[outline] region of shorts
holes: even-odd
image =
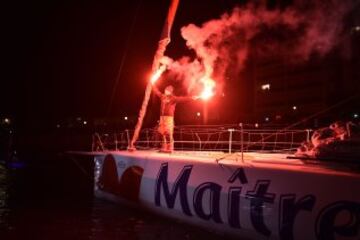
[[[160,116],[160,120],[158,130],[159,133],[163,135],[171,135],[173,134],[174,126],[174,117],[170,116]]]

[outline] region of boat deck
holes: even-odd
[[[312,161],[287,157],[294,157],[293,155],[281,153],[246,152],[243,153],[243,158],[241,153],[210,152],[200,151],[175,151],[172,153],[164,153],[154,150],[139,150],[134,152],[126,151],[111,151],[93,152],[81,153],[87,155],[106,155],[110,154],[115,155],[121,155],[125,157],[131,157],[143,159],[150,159],[156,161],[164,161],[164,159],[171,161],[178,161],[195,163],[216,164],[220,166],[235,166],[261,168],[281,170],[287,171],[308,172],[320,174],[343,175],[350,175],[360,177],[360,173],[359,164],[356,165],[339,162]]]

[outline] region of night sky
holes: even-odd
[[[169,4],[169,0],[97,1],[65,1],[61,0],[43,1],[8,1],[6,4],[2,3],[1,74],[0,115],[12,117],[17,125],[27,129],[36,126],[55,126],[57,122],[70,118],[82,117],[87,119],[106,118],[117,118],[125,115],[136,116],[142,101],[152,62]],[[201,1],[181,0],[172,31],[172,41],[167,50],[166,54],[174,58],[191,54],[180,35],[180,28],[190,23],[200,24],[208,20],[219,17],[223,12],[231,10],[234,6],[247,3],[243,0],[219,0]],[[121,63],[124,57],[124,62],[118,84],[115,84]],[[243,101],[247,94],[239,92],[239,99]],[[150,115],[153,110],[153,100],[150,104]],[[195,104],[193,108],[201,108],[200,104]],[[113,90],[115,94],[111,104],[111,97]],[[276,1],[284,3],[292,1]],[[243,105],[239,108],[247,110]]]
[[[12,1],[2,5],[3,14],[2,39],[2,88],[0,102],[1,114],[15,118],[18,125],[30,127],[38,123],[53,124],[60,120],[72,117],[99,118],[120,116],[124,114],[136,114],[140,106],[153,57],[162,28],[169,4],[168,0],[150,1],[143,0],[129,1],[35,1]],[[200,23],[215,17],[245,1],[221,0],[207,1],[205,6],[202,1],[187,1],[181,1],[173,28],[173,38],[167,52],[171,56],[176,57],[188,53],[184,42],[180,36],[180,27],[189,23]],[[126,56],[120,78],[115,91],[114,100],[110,108],[111,95],[124,53]]]

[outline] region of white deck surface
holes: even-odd
[[[236,166],[273,169],[288,171],[308,172],[320,174],[345,175],[360,178],[360,171],[355,169],[351,165],[345,164],[341,164],[341,160],[337,163],[331,163],[319,161],[315,163],[312,161],[310,162],[299,159],[291,159],[287,158],[291,154],[277,153],[272,153],[250,152],[244,153],[242,160],[241,153],[234,153],[232,154],[220,152],[181,151],[176,151],[172,153],[161,153],[155,150],[138,150],[133,152],[127,151],[115,151],[91,152],[83,153],[87,155],[105,155],[109,154],[146,159],[159,160],[177,161],[192,162],[196,161],[200,163]]]

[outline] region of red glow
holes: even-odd
[[[159,79],[162,74],[166,69],[166,66],[165,65],[161,65],[155,72],[151,77],[150,80],[153,85],[158,79]]]
[[[202,83],[204,88],[200,95],[200,98],[206,101],[207,100],[214,96],[214,89],[216,84],[214,80],[208,77],[203,77],[201,80]]]

